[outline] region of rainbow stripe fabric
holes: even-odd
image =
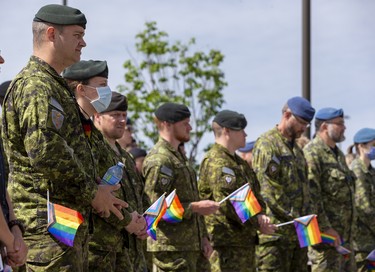
[[[184,210],[176,193],[176,190],[173,190],[166,198],[166,202],[167,208],[165,213],[162,218],[164,220],[167,222],[172,223],[177,223],[182,221]]]
[[[333,244],[336,239],[334,236],[324,233],[321,233],[321,237],[322,243]]]
[[[309,215],[294,219],[294,223],[301,248],[304,247],[309,246],[323,242],[322,241],[321,236],[316,215]]]
[[[374,250],[366,257],[367,261],[366,268],[367,266],[368,271],[375,271],[375,250]]]
[[[75,235],[80,224],[81,224],[85,221],[82,216],[79,212],[63,206],[49,202],[48,202],[47,206],[48,210],[48,223],[47,230],[58,240],[68,246],[73,247]]]
[[[249,218],[255,215],[261,211],[262,209],[248,183],[247,185],[243,186],[237,190],[231,195],[229,199],[233,206],[242,223],[246,222]]]
[[[165,199],[165,194],[164,194],[156,200],[144,213],[144,217],[146,221],[147,225],[147,232],[150,237],[154,240],[156,240],[156,229],[159,222],[165,213],[167,207]]]

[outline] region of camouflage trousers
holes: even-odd
[[[356,266],[353,252],[347,258],[337,252],[335,248],[331,246],[327,245],[318,245],[313,247],[309,247],[309,251],[308,256],[312,263],[312,272],[338,272],[336,271],[345,272],[349,272],[356,271]],[[343,245],[347,248],[350,249],[348,245]]]
[[[355,257],[357,269],[358,272],[367,272],[368,270],[367,266],[369,263],[369,261],[365,259],[369,254],[371,252],[357,252],[359,251],[355,252]]]
[[[160,252],[152,252],[153,269],[152,272],[164,272],[169,271],[190,272],[201,272],[197,270],[197,263],[200,255],[200,251],[164,251]]]
[[[114,251],[102,250],[95,249],[90,245],[89,252],[89,272],[99,272],[103,271],[110,272],[114,271],[123,272],[128,272],[139,271],[134,269],[133,263],[130,259],[128,249],[126,248],[119,252]]]
[[[308,265],[307,248],[300,248],[298,242],[293,243],[283,242],[279,240],[273,241],[260,244],[257,249],[257,253],[258,271],[289,272],[304,272],[308,271]]]
[[[144,247],[146,240],[142,240],[138,239],[135,235],[129,235],[129,254],[130,262],[132,263],[134,271],[141,272],[147,272],[147,265],[144,252],[145,248]]]
[[[89,237],[87,233],[87,225],[82,224],[79,228],[75,237],[74,246],[72,247],[67,246],[58,241],[52,236],[46,230],[38,234],[24,236],[24,240],[29,249],[26,265],[13,270],[14,271],[26,271],[30,272],[35,271],[56,271],[63,272],[67,271],[82,272],[88,271],[88,247]]]
[[[228,246],[218,247],[214,247],[214,251],[210,258],[211,268],[212,272],[234,272],[232,271],[241,272],[256,272],[255,255],[255,244],[254,247],[232,247]]]

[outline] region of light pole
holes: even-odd
[[[302,40],[302,96],[311,102],[311,53],[310,46],[311,48],[310,29],[310,5],[310,0],[302,0]],[[309,126],[304,134],[310,139],[311,135],[311,130]]]
[[[65,6],[67,6],[67,0],[63,0],[63,3],[61,3]]]

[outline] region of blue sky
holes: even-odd
[[[68,0],[68,4],[84,12],[88,20],[85,38],[88,46],[83,50],[82,59],[104,59],[108,61],[110,72],[110,86],[114,91],[119,84],[124,84],[122,63],[130,57],[129,52],[136,57],[134,49],[135,35],[144,29],[145,21],[157,21],[159,29],[168,32],[171,41],[187,42],[192,36],[196,38],[196,50],[219,49],[225,56],[223,67],[226,80],[229,84],[224,91],[225,104],[224,108],[244,113],[248,121],[247,133],[249,142],[279,122],[283,104],[292,96],[301,95],[302,42],[302,0],[182,0],[178,1],[166,0],[112,0],[108,1],[86,0]],[[374,127],[375,108],[373,100],[375,81],[375,0],[313,0],[311,8],[312,52],[312,104],[317,109],[324,107],[341,107],[349,117],[347,121],[346,140],[341,144],[344,150],[352,141],[353,136],[361,127]],[[32,52],[31,22],[38,9],[43,5],[53,3],[61,4],[63,1],[25,0],[0,0],[0,48],[7,63],[1,66],[0,82],[10,79],[25,65]],[[213,135],[207,135],[203,143],[213,142]]]

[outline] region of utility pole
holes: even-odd
[[[302,59],[302,96],[311,102],[311,38],[310,40],[311,35],[310,33],[311,27],[310,23],[311,21],[310,16],[311,12],[310,7],[311,7],[310,0],[302,0]],[[310,127],[306,129],[305,136],[311,139],[311,129]]]
[[[63,0],[63,3],[61,3],[65,6],[67,6],[67,0]]]

